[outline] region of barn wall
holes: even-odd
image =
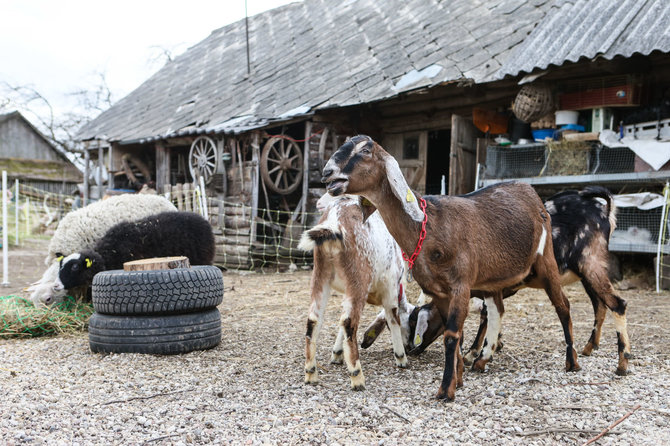
[[[35,159],[51,161],[61,161],[63,160],[46,141],[24,122],[18,117],[12,117],[8,119],[0,122],[0,157],[7,158],[12,158]]]

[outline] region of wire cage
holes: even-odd
[[[486,167],[483,179],[504,179],[538,177],[601,174],[635,172],[635,154],[629,148],[609,148],[598,142],[551,142],[547,144],[542,143],[502,146],[489,146],[487,150]]]
[[[658,248],[659,234],[663,210],[663,206],[651,209],[645,210],[634,207],[618,207],[616,228],[610,239],[609,250],[615,252],[623,252],[656,253]],[[667,250],[670,244],[663,249]],[[667,241],[661,245],[667,245]]]

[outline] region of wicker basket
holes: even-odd
[[[535,85],[530,84],[523,86],[515,98],[512,108],[514,115],[519,119],[525,122],[529,123],[543,117],[553,110],[553,100],[551,91],[548,86],[540,84]]]

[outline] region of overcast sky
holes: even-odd
[[[164,64],[155,61],[162,47],[177,55],[208,36],[214,30],[244,18],[245,0],[220,0],[216,1],[194,0],[181,1],[129,0],[106,1],[86,0],[0,0],[0,80],[15,85],[30,85],[44,96],[60,111],[72,106],[68,94],[76,90],[89,89],[100,83],[97,73],[104,73],[115,100],[119,100],[158,70]],[[246,0],[250,16],[296,0]]]

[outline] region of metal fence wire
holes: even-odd
[[[226,202],[222,200],[209,199],[210,222],[213,226],[216,240],[216,249],[215,264],[224,268],[254,270],[265,272],[274,271],[282,271],[293,268],[306,268],[312,265],[312,253],[299,250],[297,246],[304,230],[316,224],[321,214],[316,213],[305,213],[303,218],[293,212],[259,209],[257,217],[253,219],[251,207],[243,204]]]

